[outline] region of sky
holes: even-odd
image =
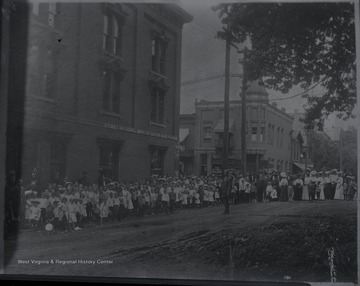
[[[194,18],[192,22],[184,25],[183,30],[181,88],[181,99],[180,110],[181,114],[186,114],[195,112],[195,100],[205,99],[211,101],[223,101],[224,93],[225,50],[225,42],[215,37],[217,31],[222,30],[222,24],[217,13],[212,10],[211,7],[223,1],[220,0],[174,0],[175,3],[191,14]],[[295,109],[300,112],[304,112],[304,105],[306,105],[306,100],[300,96],[287,100],[282,100],[284,98],[299,94],[304,90],[299,87],[295,87],[286,94],[284,94],[267,89],[269,96],[269,101],[277,103],[278,108],[285,108],[287,113],[293,113]],[[242,73],[241,64],[237,63],[242,56],[236,52],[235,48],[231,48],[230,59],[231,59],[230,70],[230,100],[240,100],[241,83],[242,79],[237,76]],[[349,125],[356,125],[354,118],[345,122],[336,118],[335,113],[329,117],[325,124],[325,130],[332,139],[337,139],[341,128],[347,129]],[[320,87],[312,90],[311,93],[315,95],[324,92]]]

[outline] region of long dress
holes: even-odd
[[[324,185],[322,185],[324,184],[320,185],[320,200],[325,200],[324,189]]]
[[[339,200],[343,200],[344,199],[343,190],[343,181],[342,177],[338,177],[336,187],[334,198],[335,199]]]
[[[283,180],[282,178],[279,184],[280,186],[280,196],[279,200],[283,202],[288,201],[288,183],[287,179],[283,178]]]
[[[317,180],[317,181],[319,184],[320,192],[320,196],[319,200],[325,200],[324,189],[325,186],[324,179],[323,177],[319,177]]]
[[[310,177],[306,177],[304,181],[303,192],[302,196],[302,200],[308,201],[309,199],[309,198],[308,186],[310,182]]]

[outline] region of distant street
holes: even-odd
[[[247,234],[254,238],[264,235],[261,229],[271,229],[271,225],[280,224],[289,225],[300,222],[324,222],[328,215],[342,218],[346,220],[353,220],[356,228],[356,201],[323,201],[319,203],[300,202],[243,204],[230,207],[230,215],[223,215],[223,206],[193,209],[180,210],[169,216],[164,215],[142,218],[134,218],[115,224],[110,223],[102,227],[98,226],[89,226],[85,229],[69,233],[48,234],[44,231],[38,232],[25,231],[21,233],[16,246],[14,241],[7,241],[7,274],[68,275],[84,276],[125,277],[180,278],[207,279],[230,279],[227,262],[221,263],[221,259],[217,256],[229,247],[224,243],[222,248],[217,244],[221,238],[231,233]],[[242,269],[235,269],[235,279],[253,280],[251,278],[281,280],[290,273],[282,273],[283,269],[279,269],[275,272],[271,272],[271,264],[267,267],[250,266]],[[305,273],[293,274],[293,280],[322,281],[327,281],[327,277],[318,277],[319,272],[314,271]],[[49,261],[59,259],[55,264],[39,264],[30,260]],[[61,265],[62,261],[73,261],[78,260],[73,264]],[[30,261],[27,265],[18,260]],[[16,247],[16,252],[9,252]],[[206,252],[200,252],[203,247]],[[95,260],[95,264],[90,263]]]

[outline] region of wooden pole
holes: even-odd
[[[229,77],[230,71],[230,41],[228,40],[226,41],[225,62],[225,80],[224,101],[224,121],[223,152],[223,167],[222,169],[224,174],[225,171],[228,167],[228,158],[229,136],[229,95],[230,75]]]
[[[343,161],[342,147],[343,143],[343,131],[341,127],[340,131],[339,146],[339,152],[340,158],[339,171],[342,171]]]

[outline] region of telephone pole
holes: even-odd
[[[228,168],[228,158],[229,136],[229,95],[230,73],[230,41],[228,38],[226,41],[225,66],[225,81],[224,102],[224,126],[223,147],[223,166],[222,170],[224,175],[226,169]]]
[[[340,162],[339,171],[342,171],[343,161],[342,149],[343,141],[343,131],[341,127],[340,132],[339,144],[339,148]]]
[[[243,51],[240,53],[243,53],[243,62],[242,60],[243,66],[243,80],[242,84],[241,103],[242,112],[241,123],[241,158],[243,169],[243,174],[245,177],[247,172],[246,155],[246,104],[246,100],[247,82],[245,61],[246,61],[247,48],[245,47]]]

